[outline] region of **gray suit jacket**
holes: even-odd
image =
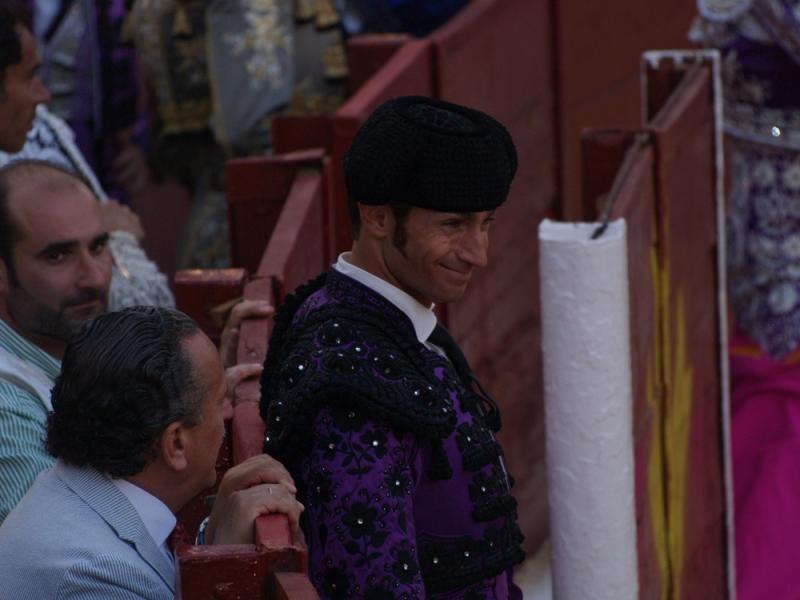
[[[18,600],[78,599],[85,600],[131,600],[135,599],[160,600],[173,599],[175,595],[174,570],[167,557],[153,540],[130,502],[107,477],[94,470],[71,467],[58,461],[54,468],[40,474],[28,492],[0,527],[0,597]]]

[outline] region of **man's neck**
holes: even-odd
[[[385,264],[378,258],[378,253],[368,251],[363,245],[358,242],[354,242],[352,249],[348,257],[348,262],[354,266],[364,270],[394,286],[400,288],[399,284],[396,280],[389,272]]]
[[[62,360],[66,347],[66,343],[62,340],[38,334],[34,332],[27,331],[19,327],[14,320],[8,313],[5,307],[0,307],[0,320],[4,321],[9,327],[28,342],[60,361]]]
[[[175,473],[164,468],[158,458],[149,464],[139,473],[124,478],[132,484],[144,490],[164,503],[175,514],[196,495],[197,490],[187,491],[186,485],[178,480]]]

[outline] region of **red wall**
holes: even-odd
[[[593,2],[586,0],[550,0],[554,19],[552,32],[555,51],[554,74],[557,91],[557,123],[560,148],[558,152],[560,203],[565,219],[580,218],[580,131],[587,127],[612,127],[635,128],[641,125],[639,69],[639,57],[644,50],[689,47],[687,33],[696,12],[696,0],[675,0],[668,2],[621,0],[610,2]]]

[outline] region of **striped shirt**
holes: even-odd
[[[44,441],[48,411],[41,398],[32,391],[14,384],[0,370],[0,523],[26,492],[40,472],[54,465],[55,459],[45,451]],[[50,381],[50,387],[60,371],[60,362],[23,338],[0,319],[0,349],[40,370]]]

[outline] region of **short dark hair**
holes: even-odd
[[[348,194],[347,199],[347,205],[351,228],[352,239],[356,240],[360,237],[361,221],[357,200],[352,195]]]
[[[16,26],[21,26],[28,30],[32,30],[32,16],[26,4],[17,0],[0,0],[0,101],[5,99],[4,83],[6,68],[19,63],[22,59],[21,41],[16,30]]]
[[[395,222],[395,229],[393,235],[393,245],[405,255],[404,251],[407,241],[406,223],[409,215],[413,207],[406,204],[392,204],[391,207]]]
[[[405,246],[407,239],[405,224],[408,218],[409,213],[413,207],[407,204],[391,204],[390,206],[395,220],[396,226],[393,237],[393,242],[395,246],[402,250]],[[348,207],[350,215],[352,237],[356,240],[360,237],[361,220],[357,202],[348,196]]]
[[[48,420],[46,446],[51,454],[72,465],[92,467],[113,477],[132,476],[142,471],[157,455],[157,440],[170,423],[180,421],[191,427],[201,421],[204,390],[182,345],[184,339],[199,332],[196,322],[175,309],[139,306],[100,315],[85,325],[67,345],[61,370],[52,393],[53,411]]]

